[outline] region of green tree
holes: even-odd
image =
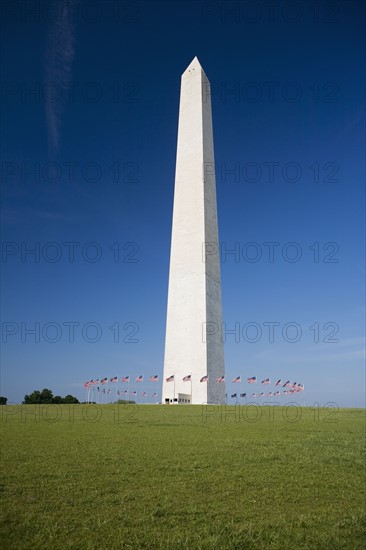
[[[30,395],[26,394],[24,399],[23,404],[41,404],[41,392],[37,390],[34,390]]]
[[[0,405],[6,405],[7,401],[7,398],[3,396],[0,396]]]
[[[41,391],[35,389],[30,395],[26,394],[23,401],[23,404],[75,404],[79,403],[78,399],[70,394],[63,398],[59,395],[54,397],[52,391],[46,388]]]
[[[51,390],[44,388],[41,392],[41,402],[44,404],[51,404],[53,401],[53,394]]]
[[[52,402],[55,404],[62,404],[63,402],[63,398],[61,396],[57,395],[58,396],[54,396]]]
[[[66,404],[78,404],[79,402],[77,398],[69,394],[63,398],[63,403]]]

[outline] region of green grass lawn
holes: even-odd
[[[282,407],[233,407],[101,405],[64,405],[34,406],[1,406],[1,539],[3,549],[71,548],[78,549],[267,549],[312,549],[363,548],[365,541],[365,462],[364,457],[365,415],[362,409],[318,410]]]

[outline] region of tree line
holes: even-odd
[[[37,390],[33,391],[30,395],[26,394],[22,403],[25,404],[79,404],[79,400],[75,397],[69,394],[62,398],[60,395],[53,396],[53,392],[45,387],[42,391]]]

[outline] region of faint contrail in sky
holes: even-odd
[[[75,28],[74,17],[75,19],[75,8],[79,0],[59,0],[55,5],[55,16],[50,24],[47,37],[47,41],[45,57],[45,106],[48,136],[49,145],[52,150],[58,150],[60,142],[60,132],[66,92],[71,81],[72,65],[74,54]]]

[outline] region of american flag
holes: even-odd
[[[280,391],[278,391],[274,393],[274,396],[279,396],[280,395]]]
[[[262,393],[258,394],[258,397],[263,397],[264,395],[263,391]]]
[[[186,375],[188,376],[183,377],[183,381],[188,382],[186,381],[191,381],[191,375]]]
[[[102,379],[101,379],[100,383],[102,384],[106,384],[108,382],[108,378],[106,377]]]
[[[268,396],[272,396],[273,395],[272,392],[270,392],[266,395]]]
[[[221,383],[225,381],[225,376],[222,376],[216,379],[217,384],[218,383]]]
[[[256,395],[255,391],[254,393],[251,394],[251,397],[255,397]]]
[[[110,379],[111,384],[112,383],[116,383],[118,380],[117,376],[116,376]]]
[[[85,389],[89,388],[91,384],[91,383],[89,380],[87,383],[86,381],[83,385]]]
[[[126,394],[129,392],[126,390],[124,390],[123,393]]]
[[[143,375],[141,375],[139,376],[135,379],[135,382],[143,382]]]
[[[262,382],[260,383],[265,384],[270,384],[270,379],[269,378],[262,380]]]
[[[204,376],[200,379],[201,384],[203,382],[207,382],[208,380],[208,375],[206,375]]]
[[[275,386],[277,386],[281,384],[282,380],[280,378],[275,384]]]
[[[239,376],[235,378],[232,380],[232,383],[240,383],[241,381],[241,377]]]
[[[249,384],[254,383],[256,383],[257,379],[255,376],[253,377],[251,377],[247,379],[247,381]]]
[[[142,396],[145,396],[143,397],[147,396],[147,392],[145,390],[142,394]]]
[[[291,383],[289,379],[283,386],[283,387],[287,387],[291,385]]]
[[[152,395],[152,397],[157,397],[157,393],[155,391]]]
[[[158,375],[153,375],[155,376],[150,376],[149,380],[152,382],[157,382],[158,380]]]
[[[131,394],[132,395],[137,395],[137,392],[136,391],[132,391]]]
[[[129,378],[131,377],[127,376],[126,377],[122,377],[121,379],[121,383],[122,382],[124,383],[129,382]]]
[[[97,385],[99,383],[99,379],[94,380],[92,381],[93,385]]]
[[[283,393],[285,395],[289,394],[290,392],[288,390],[284,390]]]
[[[237,396],[237,394],[235,393],[231,395],[231,398],[236,398]]]
[[[246,397],[246,393],[241,393],[240,396],[241,397],[243,398]]]
[[[170,382],[174,381],[174,375],[169,376],[171,377],[166,378],[166,382]]]

